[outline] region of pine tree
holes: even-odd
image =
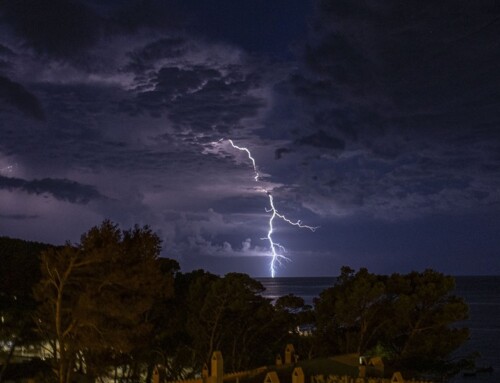
[[[91,378],[104,375],[108,371],[110,360],[120,360],[147,339],[152,326],[148,323],[147,315],[156,299],[167,292],[166,282],[160,271],[158,260],[160,249],[160,239],[147,227],[137,227],[128,231],[122,231],[110,221],[105,221],[99,226],[91,229],[81,237],[81,243],[75,247],[69,244],[60,249],[50,249],[42,253],[41,258],[42,279],[35,289],[35,297],[40,303],[37,315],[39,330],[52,347],[54,369],[60,383],[69,383],[76,367]]]

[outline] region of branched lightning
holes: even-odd
[[[282,260],[290,261],[290,259],[282,254],[286,251],[285,247],[274,241],[272,236],[274,231],[274,219],[277,217],[289,224],[301,228],[309,229],[313,232],[319,227],[314,227],[302,224],[302,220],[292,221],[282,214],[281,215],[275,207],[273,197],[270,191],[263,189],[259,189],[268,196],[270,208],[266,208],[266,212],[271,213],[268,225],[268,232],[266,238],[268,240],[271,253],[270,271],[273,278],[275,277],[276,263],[281,264]],[[233,148],[245,152],[252,163],[254,172],[254,181],[259,181],[260,175],[256,166],[256,162],[248,148],[238,146],[230,139],[226,140],[230,143]],[[222,138],[219,142],[224,140]]]
[[[244,147],[240,147],[234,144],[234,143],[230,138],[228,141],[231,145],[234,148],[247,153],[248,157],[251,161],[253,165],[254,173],[255,173],[254,180],[257,182],[259,180],[259,176],[260,176],[257,170],[256,162],[254,158],[253,158],[249,149]]]

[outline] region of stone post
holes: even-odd
[[[223,372],[224,374],[223,366],[223,362],[222,353],[219,351],[214,351],[211,361],[211,383],[223,383]]]
[[[301,367],[297,367],[293,370],[292,377],[292,383],[305,383],[305,380],[304,373]]]
[[[391,379],[391,383],[404,383],[404,380],[402,376],[401,372],[394,372],[392,377]]]
[[[276,372],[275,371],[271,371],[267,373],[265,379],[264,378],[264,383],[280,383],[279,378]]]
[[[295,359],[294,355],[295,353],[294,346],[291,344],[287,344],[285,351],[285,365],[291,365],[292,363]]]
[[[282,355],[278,354],[276,356],[276,365],[277,367],[281,367],[283,365],[281,356]]]

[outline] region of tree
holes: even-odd
[[[422,273],[414,272],[404,275],[394,274],[389,277],[375,275],[362,268],[356,273],[348,267],[343,267],[339,279],[334,286],[323,291],[315,302],[315,308],[317,320],[315,336],[323,353],[336,353],[352,352],[365,353],[376,349],[383,350],[386,356],[391,356],[393,362],[401,366],[410,365],[425,369],[443,366],[446,362],[446,358],[468,338],[468,329],[458,327],[454,324],[467,318],[468,308],[464,300],[453,295],[454,283],[453,278],[428,269]]]
[[[2,319],[0,325],[0,341],[9,347],[0,370],[0,383],[3,379],[4,374],[18,346],[31,346],[40,344],[40,340],[35,331],[36,326],[32,320],[36,305],[32,295],[32,288],[40,280],[40,270],[38,261],[41,251],[54,247],[50,245],[5,237],[0,237],[0,315]],[[31,276],[26,279],[26,275]]]
[[[182,304],[182,295],[175,291],[175,281],[180,269],[179,263],[174,260],[166,258],[159,258],[159,267],[162,274],[168,283],[166,289],[170,294],[162,295],[154,304],[149,314],[149,320],[153,327],[152,334],[146,348],[140,348],[135,350],[132,358],[136,361],[142,361],[147,367],[146,382],[150,382],[155,366],[159,364],[166,366],[172,359],[172,354],[177,346],[182,343],[182,336],[176,339],[176,335],[182,332],[182,323],[179,318]]]
[[[337,284],[321,293],[320,298],[315,301],[319,333],[333,331],[334,335],[336,351],[342,353],[355,352],[363,354],[374,341],[377,334],[386,322],[384,312],[387,310],[384,277],[369,273],[367,269],[362,268],[356,273],[348,267],[343,267]]]
[[[230,273],[222,278],[216,278],[209,281],[200,278],[195,283],[191,284],[188,298],[189,310],[187,325],[187,331],[192,340],[198,366],[210,361],[212,351],[219,350],[223,353],[225,366],[230,370],[236,371],[261,365],[273,358],[277,349],[283,346],[283,341],[288,333],[288,327],[281,322],[276,320],[275,311],[270,301],[260,295],[264,289],[261,283],[244,274]]]
[[[387,327],[386,336],[399,360],[413,364],[417,363],[423,366],[434,366],[445,361],[446,357],[468,339],[469,333],[468,329],[451,325],[468,318],[468,307],[463,299],[452,294],[455,286],[454,278],[432,270],[426,270],[422,273],[414,272],[402,276],[396,273],[390,277],[387,283],[388,294],[394,297],[391,305],[393,313],[391,325]]]
[[[7,237],[0,237],[0,294],[19,297],[31,297],[33,287],[40,279],[39,257],[41,252],[50,248],[56,248],[48,244],[21,240]],[[25,278],[26,275],[30,275],[30,278]]]
[[[315,320],[314,313],[311,305],[306,305],[304,299],[293,294],[288,294],[277,298],[274,305],[275,317],[275,321],[280,323],[280,327],[287,330],[287,336],[286,343],[294,344],[297,354],[301,354],[303,358],[312,359],[315,349],[312,337],[308,336],[303,336],[300,331],[308,331],[313,328]]]
[[[40,344],[40,337],[36,334],[32,316],[35,310],[35,302],[31,297],[15,296],[10,296],[6,294],[0,294],[0,314],[1,318],[0,329],[0,341],[3,345],[9,347],[4,358],[2,357],[2,364],[0,368],[0,382],[2,382],[6,371],[15,352],[16,348],[23,346],[32,346]]]
[[[100,226],[94,227],[82,235],[80,244],[76,246],[68,244],[60,249],[50,249],[42,253],[41,258],[42,279],[35,289],[35,297],[40,303],[37,318],[40,331],[51,345],[55,371],[60,383],[69,383],[78,361],[78,368],[91,378],[105,374],[107,366],[98,363],[102,355],[117,359],[130,352],[145,339],[148,339],[151,326],[147,319],[147,315],[154,301],[165,292],[166,285],[158,264],[158,258],[160,250],[160,239],[147,227],[136,227],[128,231],[122,231],[110,221],[104,221]]]
[[[297,328],[301,325],[306,324],[310,324],[314,321],[310,310],[311,306],[305,304],[304,298],[289,294],[277,298],[274,304],[275,314],[276,318],[282,321],[284,327],[286,327],[288,333],[296,335],[298,334]],[[295,339],[290,340],[293,344]]]

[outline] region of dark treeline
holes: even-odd
[[[154,365],[165,365],[170,380],[192,377],[200,372],[214,350],[222,350],[226,371],[237,371],[270,364],[287,343],[293,343],[302,359],[306,359],[354,352],[364,355],[377,355],[396,367],[424,371],[443,371],[455,367],[446,359],[468,338],[468,330],[454,325],[467,317],[468,307],[462,299],[453,295],[454,279],[432,270],[387,276],[371,274],[365,268],[358,271],[343,266],[337,284],[323,291],[314,301],[314,308],[305,304],[302,298],[291,295],[281,297],[274,302],[262,296],[264,285],[245,274],[230,273],[222,277],[200,270],[182,274],[176,261],[160,257],[160,239],[146,226],[123,231],[110,221],[106,221],[83,234],[79,244],[59,247],[0,237],[1,324],[2,366],[0,382],[17,348],[30,345],[42,348],[49,353],[53,380],[68,383],[80,375],[92,382],[104,376],[120,382],[150,381]],[[301,336],[299,330],[305,326],[314,329],[311,336]]]

